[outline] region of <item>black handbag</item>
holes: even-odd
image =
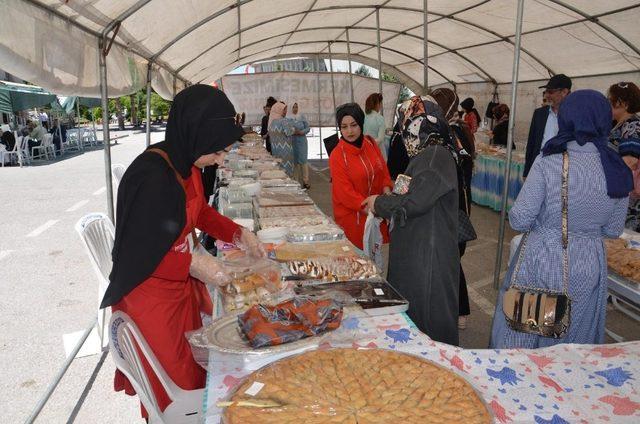
[[[475,240],[477,239],[477,234],[472,224],[469,216],[466,211],[459,208],[458,211],[458,243],[460,244]],[[465,208],[469,203],[467,198],[467,194],[466,185],[463,179],[462,186],[462,190],[464,194],[465,200]]]
[[[464,210],[458,209],[458,243],[465,243],[477,239],[477,234],[473,226],[469,217]]]
[[[553,338],[561,338],[565,336],[570,324],[571,301],[568,295],[569,266],[568,261],[568,155],[566,150],[563,155],[562,188],[562,236],[563,258],[563,288],[562,292],[545,289],[518,286],[515,282],[520,267],[529,233],[524,234],[521,244],[519,254],[511,279],[511,285],[505,293],[503,299],[503,312],[509,327],[515,331]]]

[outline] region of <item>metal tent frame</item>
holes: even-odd
[[[640,55],[640,49],[615,29],[603,22],[602,18],[622,12],[640,8],[640,2],[596,14],[589,14],[561,0],[545,0],[563,10],[579,16],[562,23],[523,32],[524,0],[518,0],[515,33],[504,35],[484,26],[459,16],[491,2],[491,0],[479,0],[450,13],[438,13],[428,10],[428,0],[423,0],[423,8],[398,6],[392,0],[374,1],[370,4],[336,5],[315,8],[319,0],[312,1],[307,9],[260,20],[248,26],[242,26],[242,9],[256,0],[237,0],[206,16],[181,32],[154,51],[149,51],[142,40],[132,36],[123,27],[123,23],[152,3],[151,0],[137,0],[110,21],[89,14],[84,3],[62,2],[70,11],[64,13],[47,2],[35,0],[20,0],[26,4],[33,6],[94,37],[99,48],[100,93],[102,101],[105,176],[109,217],[114,221],[114,206],[112,185],[109,125],[107,58],[113,44],[147,61],[146,84],[146,144],[150,145],[150,103],[153,72],[163,70],[173,77],[173,96],[176,92],[178,80],[185,85],[202,81],[213,81],[235,67],[254,61],[304,55],[319,60],[328,56],[332,59],[348,59],[350,73],[353,58],[364,64],[376,67],[380,72],[389,71],[415,92],[427,93],[429,88],[429,70],[454,87],[467,83],[453,78],[433,65],[433,59],[448,54],[460,59],[464,64],[482,76],[483,82],[493,84],[495,88],[500,84],[511,84],[511,111],[508,134],[508,145],[512,143],[515,120],[516,101],[521,53],[552,76],[555,70],[521,44],[522,36],[580,23],[592,23],[618,40],[635,54]],[[236,12],[237,24],[236,31],[195,52],[193,57],[178,63],[170,63],[164,55],[178,43],[216,19]],[[474,59],[465,55],[465,50],[504,42],[515,49],[511,81],[501,81]],[[485,35],[491,40],[457,48],[429,39],[428,27],[440,21],[450,21],[472,29],[479,34]],[[344,26],[323,26],[303,28],[302,24],[309,16],[337,11],[348,13],[357,10],[367,13]],[[239,38],[233,61],[200,68],[195,74],[187,68],[206,59],[206,55],[234,37]],[[254,42],[243,43],[245,33],[285,19],[301,17],[293,30],[266,37]],[[410,13],[423,18],[420,24],[400,31],[390,27],[381,27],[380,11],[393,11]],[[423,57],[419,58],[385,45],[389,41],[398,37],[407,37],[423,42]],[[505,183],[502,201],[502,207],[494,285],[497,281],[501,265],[508,187]],[[422,81],[418,81],[402,70],[402,65],[417,64],[423,67]],[[375,31],[376,44],[353,36],[356,31]],[[382,51],[407,58],[407,62],[397,63],[384,62]],[[253,52],[249,48],[277,39],[282,36],[285,40],[274,47],[264,47]],[[294,35],[305,32],[317,35],[300,42],[292,41]],[[508,181],[512,156],[511,149],[507,149],[506,177]],[[78,16],[102,28],[98,31],[77,21]],[[343,30],[335,37],[319,34],[329,29]],[[346,54],[330,50],[346,42]],[[376,27],[367,26],[363,23],[375,14]],[[442,51],[429,55],[429,43]],[[49,390],[38,407],[42,407],[50,395]],[[422,37],[411,32],[423,27]],[[377,50],[375,60],[368,52],[373,48]],[[285,51],[289,47],[296,47],[296,54]],[[382,31],[391,35],[383,39]],[[34,420],[39,409],[32,414]],[[351,51],[355,45],[359,51]],[[325,46],[318,50],[317,45]]]
[[[552,76],[556,71],[532,52],[521,45],[522,36],[582,23],[591,23],[614,37],[636,54],[640,56],[640,48],[617,30],[602,20],[606,17],[640,8],[640,3],[625,4],[621,7],[590,14],[564,0],[546,0],[545,6],[555,8],[569,17],[564,21],[523,32],[519,9],[515,33],[506,35],[499,33],[486,24],[474,22],[463,15],[467,12],[480,9],[492,0],[476,0],[448,13],[439,13],[428,8],[428,0],[423,0],[423,8],[411,7],[389,0],[357,4],[319,4],[318,0],[310,2],[305,8],[269,18],[260,19],[248,25],[242,26],[242,10],[258,0],[236,0],[207,15],[164,43],[152,52],[144,45],[144,41],[136,38],[123,29],[123,23],[153,4],[152,0],[134,1],[112,19],[91,12],[90,6],[65,2],[70,12],[43,0],[21,0],[26,3],[52,14],[97,39],[99,50],[100,91],[103,108],[103,135],[105,142],[105,173],[109,216],[114,220],[113,197],[110,168],[111,164],[108,121],[107,58],[112,45],[116,45],[146,60],[147,64],[146,87],[146,144],[150,145],[150,103],[153,67],[164,70],[173,76],[173,95],[177,90],[178,79],[186,86],[192,82],[202,82],[223,74],[233,67],[256,60],[287,57],[286,48],[293,47],[303,55],[334,58],[341,58],[346,55],[330,50],[334,47],[346,43],[350,72],[352,59],[379,69],[380,92],[382,71],[389,71],[397,76],[400,81],[416,92],[429,92],[429,70],[454,87],[466,82],[456,81],[433,65],[432,60],[446,54],[452,54],[494,86],[512,81],[500,81],[479,63],[464,53],[470,49],[500,43],[507,43],[514,48],[514,57],[521,58],[521,53]],[[168,63],[164,56],[174,46],[211,22],[232,13],[236,14],[237,27],[235,31],[194,52],[193,56],[181,63]],[[451,21],[487,36],[489,40],[457,48],[429,39],[428,27],[440,21]],[[188,67],[202,59],[217,47],[237,36],[237,49],[233,52],[233,60],[227,63],[200,68],[196,74],[185,73]],[[336,11],[354,12],[354,22],[343,26],[302,26],[308,17]],[[381,11],[400,12],[424,17],[421,23],[400,31],[390,27],[381,26]],[[297,20],[294,30],[270,35],[253,42],[244,43],[244,34],[287,19]],[[392,39],[403,36],[422,41],[424,50],[421,59],[385,45]],[[420,83],[402,71],[402,65],[420,64],[425,72]],[[354,38],[354,32],[376,30],[376,43]],[[386,63],[383,59],[382,51],[408,59],[401,63]],[[103,27],[100,32],[76,20],[78,16],[86,19],[95,27]],[[305,32],[313,35],[302,41],[293,41],[294,35]],[[336,36],[322,35],[322,30],[342,29]],[[283,37],[285,41],[273,47],[267,47],[268,43]],[[429,56],[429,43],[441,50]],[[500,236],[502,236],[505,216],[504,197]],[[375,29],[364,22],[373,17],[376,22]],[[369,50],[376,48],[376,60],[371,57]],[[325,47],[314,52],[317,43],[324,43]],[[422,37],[414,33],[422,26]],[[383,39],[381,31],[391,35]],[[508,128],[512,138],[513,124]],[[509,150],[507,159],[510,164],[511,155]],[[518,1],[518,8],[525,9]],[[359,51],[351,51],[355,45]],[[514,87],[518,81],[512,78]],[[502,247],[500,238],[499,252]]]

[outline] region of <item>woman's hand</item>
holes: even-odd
[[[246,251],[250,256],[259,258],[267,256],[262,244],[255,234],[246,228],[242,227],[240,232],[234,236],[234,244],[242,250]]]
[[[362,202],[361,206],[363,206],[365,212],[368,213],[370,212],[375,214],[375,200],[377,199],[378,195],[372,195],[367,198]]]
[[[636,157],[628,155],[629,156],[623,156],[622,158],[625,163],[631,170],[635,170],[638,165],[639,160]]]
[[[386,186],[384,187],[383,188],[383,195],[388,195],[392,193],[392,191],[390,187]]]
[[[220,286],[228,284],[231,280],[226,269],[220,260],[207,253],[197,253],[193,252],[189,271],[190,275],[205,283]]]

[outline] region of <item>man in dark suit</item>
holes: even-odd
[[[559,107],[565,97],[569,95],[571,91],[572,83],[571,79],[563,74],[557,74],[550,78],[546,85],[539,87],[545,89],[543,94],[546,105],[535,110],[531,122],[526,149],[525,165],[523,175],[526,178],[536,158],[548,140],[558,134],[558,124],[557,115]]]
[[[265,141],[266,149],[271,154],[271,146],[270,139],[268,133],[268,123],[271,106],[276,103],[276,99],[271,96],[267,99],[266,104],[263,108],[265,114],[262,118],[261,123],[261,129],[260,134]]]

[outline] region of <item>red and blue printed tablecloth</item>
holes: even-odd
[[[453,370],[471,382],[483,396],[493,413],[496,423],[550,423],[554,424],[573,423],[640,423],[640,342],[634,342],[606,345],[563,345],[537,350],[512,349],[508,350],[466,349],[435,342],[419,331],[404,314],[375,317],[346,316],[337,334],[332,338],[341,342],[326,342],[319,348],[344,347],[346,343],[354,347],[391,349],[419,356]],[[220,412],[215,403],[222,399],[250,372],[231,362],[217,360],[212,352],[203,406],[207,423],[220,423]]]

